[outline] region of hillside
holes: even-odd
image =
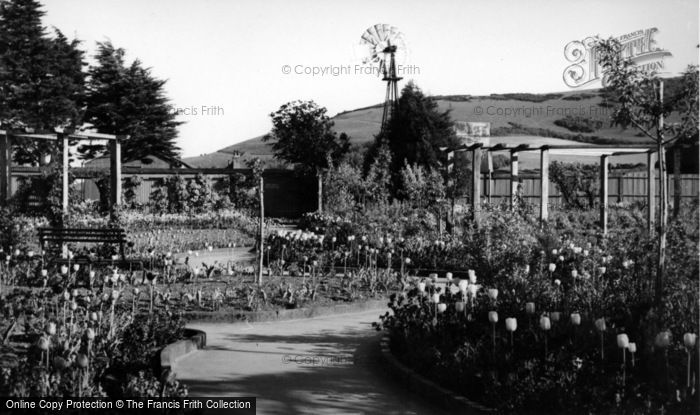
[[[529,136],[535,138],[547,137],[594,144],[650,142],[634,129],[625,130],[610,126],[609,118],[613,107],[604,90],[589,90],[544,94],[493,94],[489,96],[470,96],[466,95],[434,96],[441,110],[449,110],[453,120],[466,121],[482,121],[491,122],[491,136]],[[349,134],[352,144],[362,144],[372,141],[380,128],[382,109],[381,104],[369,107],[340,113],[333,117],[335,131]],[[260,136],[230,146],[210,154],[184,159],[187,163],[203,167],[224,167],[231,159],[233,153],[237,151],[245,153],[247,157],[259,157],[265,160],[271,160],[272,154],[270,146],[262,141]]]

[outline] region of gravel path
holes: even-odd
[[[379,359],[379,334],[370,326],[384,310],[376,310],[317,318],[277,322],[220,324],[194,324],[190,326],[207,332],[207,348],[194,352],[177,362],[175,369],[178,377],[188,385],[192,396],[210,397],[231,396],[257,396],[257,414],[444,414],[434,404],[422,400],[409,392],[385,374]]]

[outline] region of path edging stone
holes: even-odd
[[[270,310],[250,312],[246,311],[236,311],[228,313],[210,312],[188,312],[183,315],[190,323],[195,322],[211,322],[220,323],[243,322],[257,322],[278,321],[318,317],[384,308],[388,308],[389,298],[360,301],[344,304],[326,305],[289,309]]]
[[[204,331],[193,329],[185,329],[184,334],[185,338],[179,340],[164,347],[160,352],[160,364],[161,372],[170,368],[172,368],[177,360],[196,350],[204,348],[206,345],[206,334]]]
[[[419,374],[409,367],[399,361],[392,353],[390,347],[390,339],[387,334],[381,338],[380,344],[381,354],[383,363],[396,379],[400,380],[411,391],[419,394],[432,401],[443,404],[451,409],[460,411],[460,413],[470,415],[493,414],[494,410],[479,404],[469,399],[443,387]]]

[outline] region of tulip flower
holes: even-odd
[[[447,308],[447,305],[444,303],[439,303],[437,306],[437,312],[441,314],[445,312]]]
[[[464,306],[466,305],[465,302],[461,301],[455,303],[455,308],[457,312],[465,312],[466,307]]]
[[[631,359],[632,367],[636,366],[635,365],[635,362],[634,355],[637,351],[636,344],[637,343],[631,342],[630,341],[627,348],[631,354]]]
[[[685,333],[683,337],[684,344],[687,350],[687,388],[690,389],[691,385],[691,351],[695,348],[697,341],[697,334],[691,333]]]
[[[544,315],[540,317],[540,319],[539,324],[541,329],[545,332],[544,339],[545,343],[544,347],[545,353],[545,359],[547,358],[548,354],[548,337],[547,333],[551,328],[551,322],[549,317]]]
[[[549,272],[552,273],[556,270],[556,264],[554,263],[549,263],[548,268]]]
[[[506,318],[505,321],[506,330],[510,333],[511,347],[512,348],[514,347],[513,336],[513,332],[517,330],[517,319],[515,318]]]
[[[493,301],[495,302],[497,300],[498,294],[498,289],[492,288],[493,289],[488,289],[487,294],[488,292],[488,297]]]
[[[604,333],[606,330],[606,323],[604,318],[600,318],[596,320],[595,321],[595,326],[597,330],[598,330],[600,334],[601,346],[601,360],[604,360]]]
[[[47,335],[52,336],[56,334],[56,324],[53,322],[49,322],[45,324],[44,330]]]
[[[68,267],[64,265],[60,267],[60,272],[62,275],[66,275],[68,272]]]
[[[48,276],[48,271],[46,269],[42,269],[41,271],[41,275],[44,279],[45,278]]]
[[[488,316],[490,323],[491,321],[492,327],[492,351],[493,357],[495,357],[496,341],[496,324],[498,321],[498,313],[495,311],[489,311]]]
[[[571,325],[578,326],[581,324],[581,315],[578,313],[572,313],[570,316]]]
[[[557,311],[555,311],[550,313],[550,317],[552,322],[555,323],[559,322],[561,318],[561,313]]]
[[[458,286],[463,295],[466,295],[468,286],[469,284],[467,280],[461,279],[458,284]]]
[[[452,281],[453,277],[453,274],[451,272],[447,272],[446,274],[446,278],[448,281]]]
[[[425,282],[419,282],[418,284],[418,288],[419,292],[423,293],[425,292],[426,284]]]
[[[440,302],[440,294],[436,293],[435,292],[432,296],[432,300],[434,304],[435,302],[436,304]]]
[[[477,280],[477,278],[474,270],[470,269],[468,271],[468,276],[470,284],[476,284]]]
[[[572,270],[571,271],[571,276],[574,280],[575,279],[578,277],[578,271],[574,269]]]
[[[535,313],[535,303],[533,302],[527,302],[525,306],[526,313],[531,315]]]
[[[629,340],[627,334],[622,333],[617,335],[617,343],[618,347],[622,349],[623,359],[623,372],[622,383],[624,389],[626,380],[626,350],[629,346]]]
[[[655,345],[659,348],[664,349],[668,347],[670,345],[671,341],[671,335],[670,331],[663,331],[659,333],[658,333],[656,337],[655,338]]]

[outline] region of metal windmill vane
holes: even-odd
[[[386,93],[382,118],[381,131],[384,132],[390,119],[395,112],[398,104],[398,81],[404,78],[397,76],[396,69],[396,62],[397,56],[405,58],[407,50],[403,35],[397,27],[387,24],[376,24],[368,28],[362,35],[360,44],[366,48],[366,53],[363,59],[363,64],[368,64],[377,65],[378,69],[378,75],[383,77],[382,80],[387,82]]]

